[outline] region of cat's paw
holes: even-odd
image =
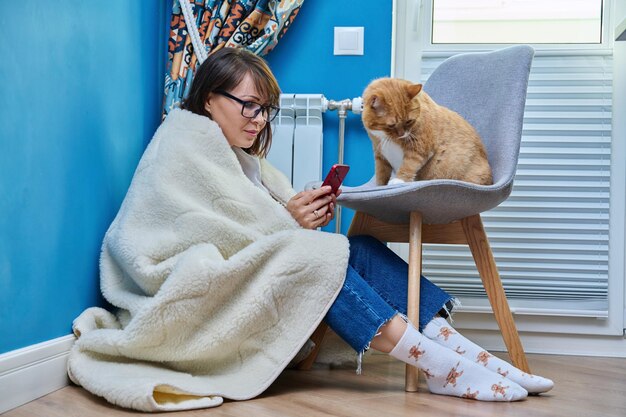
[[[405,181],[398,178],[393,178],[389,180],[387,185],[404,184],[405,182]]]

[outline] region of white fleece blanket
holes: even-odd
[[[324,316],[342,286],[348,261],[348,242],[344,236],[302,229],[280,203],[249,181],[218,126],[210,119],[182,110],[173,110],[157,131],[140,162],[120,211],[105,236],[101,256],[101,289],[106,299],[120,310],[114,315],[100,308],[90,308],[74,321],[74,331],[79,337],[70,354],[67,373],[74,382],[117,405],[144,411],[178,410],[217,406],[226,398],[240,400],[257,396],[270,385],[299,350]],[[262,159],[262,180],[275,198],[285,203],[294,193],[285,177]]]

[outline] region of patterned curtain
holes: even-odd
[[[199,33],[209,54],[223,47],[243,47],[261,56],[270,52],[289,28],[299,11],[304,0],[197,0],[191,2]],[[165,85],[164,116],[186,96],[191,85],[197,62],[179,1],[174,0],[170,34],[168,42],[168,61]]]

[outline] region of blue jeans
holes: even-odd
[[[369,236],[350,236],[350,255],[346,278],[342,289],[325,317],[326,323],[357,352],[364,352],[380,327],[398,313],[406,315],[407,311],[408,264],[377,239]],[[419,326],[420,330],[454,298],[422,276],[420,284],[420,314]]]

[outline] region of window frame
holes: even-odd
[[[417,80],[421,78],[420,70],[422,57],[450,56],[457,53],[486,51],[503,48],[514,45],[509,43],[485,44],[432,44],[431,40],[433,0],[393,0],[392,11],[392,23],[391,74],[395,77]],[[598,44],[528,44],[535,49],[535,56],[559,56],[571,54],[579,54],[584,51],[590,54],[598,54],[603,55],[610,54],[614,46],[614,40],[613,31],[614,23],[612,19],[615,5],[614,0],[603,0],[602,19],[602,42]]]
[[[464,47],[477,45],[486,46],[490,49],[512,45],[512,43],[482,43],[478,44],[474,43],[450,43],[434,44],[431,42],[433,15],[433,0],[418,0],[419,5],[421,12],[418,11],[418,17],[421,21],[420,26],[422,29],[421,38],[423,41],[423,46],[429,50],[437,50],[441,49],[448,50],[452,48],[464,49]],[[572,43],[527,43],[536,49],[545,50],[591,49],[596,50],[598,46],[607,47],[611,45],[607,42],[610,37],[611,33],[609,29],[610,24],[605,24],[610,17],[611,13],[607,11],[607,6],[610,6],[611,0],[601,0],[602,13],[601,18],[602,31],[601,36],[602,41],[598,43],[586,43],[582,44]],[[428,25],[423,24],[428,18]]]
[[[412,9],[413,13],[411,15],[417,17],[416,28],[419,32],[419,37],[421,41],[421,48],[423,52],[454,51],[490,50],[514,45],[510,43],[460,44],[451,43],[443,44],[433,44],[431,41],[433,9],[433,0],[414,0],[409,2],[415,3]],[[611,14],[610,10],[612,5],[612,0],[602,0],[602,42],[590,44],[565,44],[543,43],[528,43],[539,52],[547,52],[556,53],[577,50],[575,51],[587,50],[610,49],[613,44],[610,20]]]

